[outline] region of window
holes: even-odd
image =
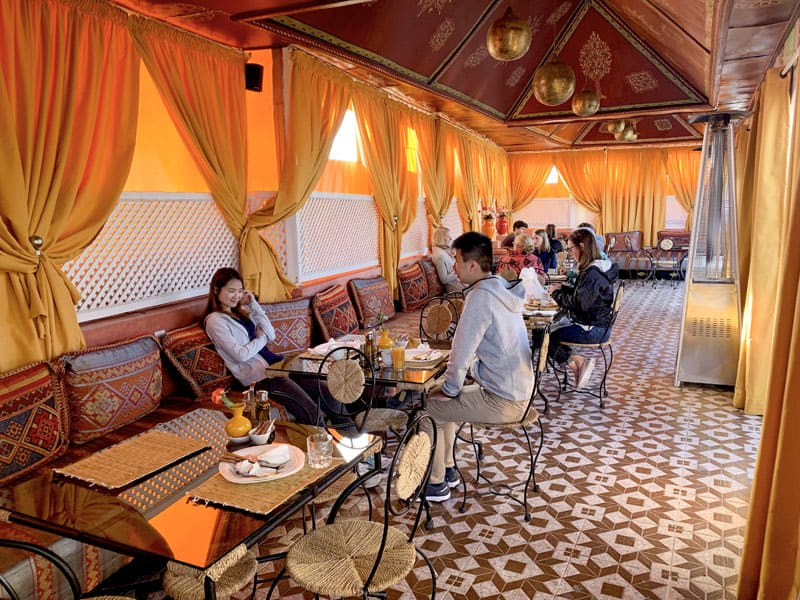
[[[329,155],[329,159],[349,162],[358,162],[359,158],[358,143],[358,129],[355,114],[353,110],[347,110],[335,138]]]
[[[554,164],[545,181],[545,184],[555,184],[559,182],[559,174]]]

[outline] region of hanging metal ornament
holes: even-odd
[[[570,66],[560,62],[554,56],[535,72],[533,82],[533,89],[534,95],[539,102],[548,106],[557,106],[567,101],[574,92],[576,82],[575,73]]]
[[[595,114],[600,109],[600,96],[596,91],[589,89],[585,89],[577,93],[576,92],[572,98],[572,110],[575,115],[585,117]]]
[[[634,128],[631,124],[627,123],[624,127],[622,131],[615,133],[615,140],[620,141],[628,142],[635,141],[638,137],[638,135]]]
[[[487,31],[486,46],[490,55],[498,61],[512,61],[520,58],[527,52],[531,43],[532,33],[529,23],[517,17],[509,6],[503,16],[492,24]]]

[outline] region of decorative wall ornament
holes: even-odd
[[[601,93],[600,80],[604,77],[609,74],[611,68],[612,56],[609,45],[603,40],[598,33],[593,30],[589,37],[580,49],[579,58],[579,62],[582,73],[595,84],[595,90],[601,99],[606,97]]]
[[[546,22],[551,25],[556,25],[570,10],[572,6],[573,2],[563,2],[558,6],[557,6],[549,16]]]
[[[481,45],[477,48],[465,59],[464,64],[465,68],[474,68],[480,65],[485,59],[489,57],[488,51],[485,45]]]
[[[653,122],[655,126],[658,131],[668,131],[672,129],[672,124],[671,120],[666,118],[657,119]]]
[[[642,94],[653,90],[658,87],[658,80],[648,71],[640,71],[627,74],[625,77],[627,83],[635,94]]]
[[[506,86],[512,88],[516,86],[524,75],[526,71],[526,66],[518,65],[509,76],[506,81]]]
[[[520,58],[528,51],[531,42],[532,32],[530,23],[517,17],[509,6],[503,16],[492,24],[487,31],[486,38],[486,46],[490,55],[498,61],[512,61]]]
[[[435,13],[441,15],[442,11],[446,5],[452,3],[454,0],[418,0],[417,4],[419,8],[418,17],[424,12],[431,14]]]
[[[449,38],[451,37],[455,30],[454,22],[450,19],[446,17],[439,25],[429,41],[429,45],[433,51],[438,51],[442,49]]]

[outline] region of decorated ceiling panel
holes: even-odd
[[[626,122],[632,125],[637,135],[637,141],[657,143],[701,140],[703,135],[696,130],[681,117],[676,115],[657,115],[653,116],[636,117],[625,119]],[[582,132],[575,139],[575,145],[594,145],[601,144],[605,145],[626,144],[627,142],[615,139],[614,134],[606,131],[605,121],[598,121],[586,125]]]

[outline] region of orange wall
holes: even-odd
[[[143,62],[140,66],[140,97],[136,145],[131,170],[124,190],[150,192],[209,192],[208,187],[181,139]],[[264,65],[263,92],[246,92],[248,131],[248,192],[272,190],[277,189],[278,181],[273,115],[272,64],[270,51],[255,51],[249,61]]]

